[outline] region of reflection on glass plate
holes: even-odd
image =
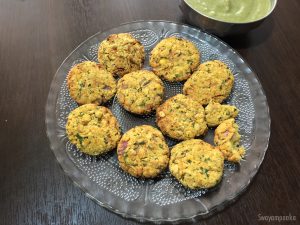
[[[267,149],[270,133],[270,120],[267,102],[261,86],[255,74],[239,55],[227,45],[218,39],[206,33],[188,26],[164,21],[144,21],[125,24],[102,33],[98,33],[84,42],[69,55],[59,68],[52,82],[46,107],[46,119],[47,133],[51,143],[51,147],[58,161],[64,170],[71,179],[82,188],[85,193],[99,204],[121,215],[143,221],[172,222],[196,219],[207,216],[214,212],[223,208],[228,203],[235,199],[247,186],[258,170]],[[166,171],[157,178],[148,180],[134,178],[121,170],[117,162],[116,152],[112,152],[100,157],[93,157],[80,153],[66,138],[65,126],[68,114],[78,106],[69,96],[66,84],[66,76],[71,67],[80,62],[87,60],[97,61],[97,52],[99,43],[106,38],[110,33],[129,32],[145,46],[146,53],[145,68],[150,69],[148,62],[151,49],[162,39],[169,36],[177,36],[186,38],[195,43],[201,53],[201,62],[218,59],[226,63],[233,72],[235,79],[234,89],[226,102],[236,106],[240,111],[237,121],[240,127],[240,132],[242,136],[241,142],[246,149],[246,156],[239,166],[226,162],[223,181],[212,190],[203,189],[199,190],[190,190],[184,187]],[[123,132],[137,125],[148,124],[155,126],[155,114],[144,116],[136,116],[127,112],[119,104],[115,98],[105,106],[110,108],[119,121]],[[182,83],[172,83],[164,82],[166,89],[165,99],[170,97],[182,91]],[[213,130],[210,130],[204,139],[212,144]],[[173,140],[166,138],[170,147],[177,143]]]

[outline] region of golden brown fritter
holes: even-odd
[[[76,65],[72,68],[68,74],[67,79],[67,83],[70,95],[79,105],[91,103],[99,105],[103,104],[109,100],[115,95],[116,91],[116,81],[112,74],[103,69],[101,69],[97,63],[90,61],[86,61]]]
[[[183,93],[197,101],[203,105],[207,105],[211,100],[220,103],[224,100],[229,96],[233,86],[234,82],[234,77],[227,65],[220,61],[216,60],[210,61],[204,63],[200,65],[197,71],[193,73],[193,74],[185,83],[183,89]]]
[[[184,39],[176,37],[170,37],[165,39],[164,39],[157,44],[151,52],[150,61],[150,66],[152,67],[155,74],[164,79],[173,82],[178,81],[182,81],[188,79],[200,63],[200,54],[197,48],[191,41]]]
[[[133,128],[126,132],[122,137],[118,145],[117,152],[118,150],[118,157],[119,163],[122,169],[130,174],[135,177],[151,178],[155,177],[159,174],[167,167],[169,160],[169,149],[167,145],[161,132],[157,129],[151,126],[145,125],[141,125]]]
[[[245,148],[241,146],[240,145],[240,135],[238,132],[239,126],[235,123],[234,119],[228,119],[223,122],[216,128],[215,132],[214,141],[215,143],[223,154],[225,159],[229,161],[236,162],[240,162],[240,161],[245,155]]]
[[[122,76],[128,73],[139,70],[142,68],[144,61],[145,57],[145,53],[143,45],[129,33],[120,33],[118,34],[112,34],[105,40],[101,42],[99,47],[98,54],[98,59],[101,66],[102,67],[116,76]]]
[[[203,135],[207,130],[207,126],[205,121],[204,110],[201,104],[186,96],[181,94],[179,94],[165,101],[162,105],[157,108],[156,113],[156,122],[161,131],[165,134],[172,138],[179,140],[184,140],[191,139],[198,136]]]
[[[126,110],[136,114],[145,114],[149,113],[158,107],[161,103],[163,99],[164,92],[164,88],[163,83],[153,72],[145,70],[139,70],[141,71],[136,71],[125,75],[118,81],[117,90],[117,96],[120,103]]]
[[[87,154],[92,155],[99,155],[114,149],[117,145],[121,137],[121,134],[119,124],[117,120],[108,108],[102,106],[98,106],[93,104],[85,104],[75,109],[69,114],[68,119],[66,126],[66,132],[71,143],[76,145],[79,150]]]
[[[224,121],[231,118],[235,118],[238,114],[239,110],[234,106],[228,105],[223,105],[219,103],[213,101],[209,101],[211,102],[205,107],[205,117],[207,124],[209,127],[213,127],[217,126]]]
[[[190,140],[184,141],[174,146],[171,151],[169,166],[170,171],[173,176],[181,183],[185,186],[192,189],[203,188],[209,188],[215,186],[222,179],[224,160],[222,153],[216,148],[209,144],[201,140],[197,139]]]

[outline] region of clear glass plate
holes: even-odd
[[[57,71],[51,85],[46,107],[46,119],[47,133],[50,140],[51,147],[59,163],[67,175],[91,198],[99,204],[118,214],[143,221],[166,222],[177,222],[185,220],[193,220],[208,216],[221,209],[243,192],[259,169],[267,149],[270,133],[270,122],[269,111],[266,98],[260,83],[254,72],[234,50],[216,37],[197,29],[181,24],[163,21],[143,21],[125,24],[107,31],[98,33],[86,40],[67,57]],[[86,60],[97,61],[97,52],[99,43],[111,33],[129,32],[145,46],[146,52],[145,68],[150,69],[148,62],[151,49],[163,38],[174,35],[186,38],[194,42],[202,53],[201,62],[216,59],[221,60],[227,64],[233,72],[235,77],[235,84],[227,103],[234,105],[240,109],[240,113],[237,119],[242,137],[241,143],[246,147],[246,156],[240,165],[225,163],[223,180],[218,186],[212,189],[190,190],[185,188],[166,171],[157,178],[144,180],[135,178],[122,171],[119,167],[115,151],[99,157],[93,157],[80,153],[66,138],[65,126],[68,114],[78,105],[70,98],[66,85],[66,76],[71,67],[77,63]],[[119,121],[123,133],[134,126],[142,124],[150,124],[155,126],[155,118],[154,114],[146,116],[135,116],[125,111],[119,104],[115,98],[105,106],[110,108]],[[182,83],[172,83],[165,82],[166,90],[165,99],[182,91]],[[212,144],[213,130],[210,130],[204,139]],[[177,143],[172,140],[166,138],[170,147]]]

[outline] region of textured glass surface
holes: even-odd
[[[217,38],[199,30],[184,25],[162,21],[144,21],[125,24],[105,32],[98,33],[84,42],[69,55],[59,68],[53,80],[46,105],[46,117],[47,133],[51,143],[51,147],[58,161],[64,170],[78,186],[80,186],[87,195],[101,205],[119,214],[144,221],[171,222],[196,219],[207,216],[214,212],[223,208],[244,190],[258,170],[266,151],[270,134],[270,121],[268,107],[262,88],[253,71],[235,51]],[[66,138],[65,126],[68,114],[78,106],[69,96],[66,84],[66,76],[71,67],[77,63],[87,60],[97,61],[97,52],[99,43],[111,33],[129,32],[145,46],[146,52],[145,68],[149,69],[149,54],[152,48],[163,38],[170,36],[179,36],[193,41],[201,52],[201,63],[209,60],[218,59],[226,63],[233,72],[235,79],[233,91],[226,102],[239,108],[240,112],[237,119],[242,137],[241,141],[246,150],[246,156],[240,165],[225,163],[224,175],[221,183],[211,190],[204,189],[192,191],[184,187],[166,171],[157,178],[144,180],[135,178],[122,171],[119,167],[115,151],[99,157],[92,157],[79,152]],[[147,124],[155,126],[155,113],[145,116],[137,116],[127,112],[119,104],[116,98],[105,105],[110,108],[120,123],[123,133],[136,125]],[[172,83],[164,82],[166,88],[165,99],[182,92],[183,83]],[[209,130],[204,139],[212,144],[213,130]],[[173,146],[176,142],[166,137],[169,147]]]

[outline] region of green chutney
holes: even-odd
[[[267,15],[270,10],[271,6],[271,0],[185,0],[185,2],[191,6],[195,10],[202,14],[218,20],[226,22],[241,23],[254,21],[262,18]]]

